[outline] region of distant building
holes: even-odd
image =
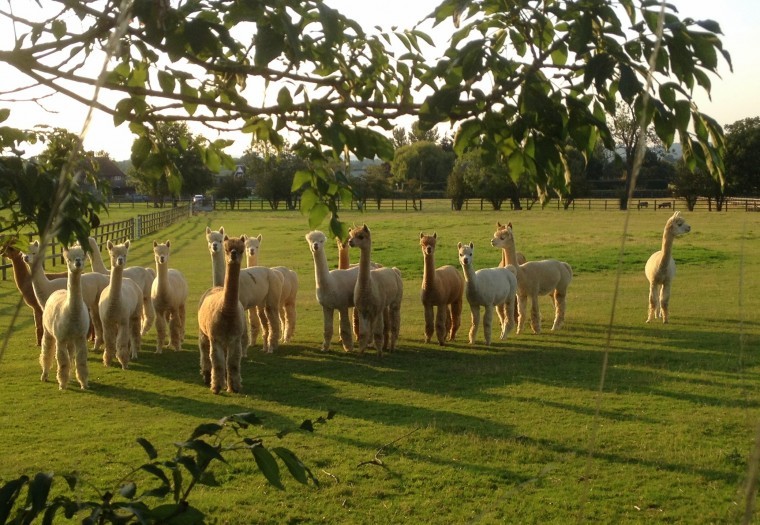
[[[111,195],[116,196],[123,196],[135,194],[135,187],[129,184],[127,177],[117,164],[107,157],[96,157],[95,160],[98,166],[97,170],[94,176],[99,181],[105,181],[109,186]]]

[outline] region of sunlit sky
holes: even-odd
[[[754,45],[760,21],[760,0],[670,0],[678,9],[681,17],[716,20],[722,27],[724,48],[731,54],[734,70],[732,74],[722,61],[720,68],[721,78],[713,78],[712,98],[699,94],[697,100],[700,110],[710,115],[723,125],[745,118],[760,116],[760,57]],[[361,23],[368,30],[377,25],[387,29],[391,26],[408,27],[431,12],[439,0],[384,0],[379,2],[360,0],[326,0],[328,4]],[[0,96],[0,108],[10,107],[12,117],[2,125],[29,128],[41,124],[65,128],[77,133],[82,130],[86,108],[62,97],[45,99],[42,106],[31,102],[7,102],[13,95]],[[115,128],[111,116],[96,112],[84,140],[86,149],[97,151],[104,150],[117,160],[128,159],[134,138],[125,125]],[[0,91],[11,85],[27,84],[6,66],[0,64]],[[236,141],[228,151],[234,156],[240,156],[249,144],[249,135],[231,134],[222,136]],[[216,131],[198,127],[191,130],[212,139],[218,138]],[[11,44],[0,32],[0,49],[8,49]],[[0,8],[7,9],[7,0],[0,0]]]

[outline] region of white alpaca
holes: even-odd
[[[128,252],[130,245],[129,240],[122,244],[115,245],[109,240],[107,244],[111,263],[110,282],[101,295],[99,303],[99,311],[103,326],[105,347],[103,355],[103,362],[104,366],[110,366],[114,358],[118,359],[123,369],[127,369],[130,359],[136,359],[141,345],[141,334],[140,327],[143,301],[142,288],[131,279],[124,276]]]
[[[296,302],[298,290],[298,277],[296,272],[285,266],[275,266],[270,269],[280,272],[283,277],[283,285],[280,299],[279,314],[282,330],[282,342],[290,342],[295,331],[297,315],[296,310]],[[262,238],[261,234],[255,237],[246,237],[245,246],[248,268],[258,266],[258,255]]]
[[[170,344],[176,351],[180,351],[185,334],[186,304],[188,293],[188,286],[184,277],[180,271],[169,267],[169,258],[171,245],[170,241],[160,244],[154,241],[153,249],[156,266],[156,278],[153,282],[151,290],[151,296],[156,315],[157,345],[156,353],[161,353],[166,342],[167,322],[170,330]]]
[[[464,245],[460,242],[458,246],[458,258],[463,270],[465,282],[465,295],[471,309],[471,327],[469,333],[469,343],[474,344],[480,321],[480,306],[484,307],[483,326],[485,344],[490,346],[494,308],[496,310],[501,326],[500,339],[504,339],[515,323],[513,313],[517,287],[516,269],[512,264],[505,267],[474,269],[474,244]]]
[[[314,230],[304,235],[314,260],[316,291],[316,297],[323,310],[323,342],[321,348],[324,352],[328,350],[333,336],[334,313],[336,309],[339,314],[340,338],[344,351],[349,352],[353,350],[353,340],[351,328],[351,317],[348,309],[354,306],[354,290],[359,272],[359,267],[353,267],[349,269],[341,269],[329,270],[325,249],[326,237],[323,232]]]
[[[662,318],[664,324],[669,322],[669,302],[672,282],[676,271],[676,265],[672,255],[672,249],[674,238],[690,232],[690,227],[686,222],[684,218],[680,216],[681,212],[677,211],[667,220],[663,233],[661,250],[654,253],[649,257],[645,267],[645,274],[649,282],[649,302],[647,323],[656,318]]]
[[[94,350],[99,351],[103,343],[103,333],[98,304],[101,292],[109,283],[109,277],[98,273],[84,273],[80,279],[80,284],[82,296],[89,311],[90,319],[93,325],[95,336]],[[67,278],[62,278],[50,280],[45,276],[41,263],[36,263],[35,260],[38,256],[40,248],[39,242],[35,240],[29,247],[23,258],[31,272],[33,289],[36,297],[43,310],[49,297],[54,291],[67,289]]]
[[[67,289],[53,291],[48,298],[43,310],[43,332],[40,363],[42,369],[41,380],[47,381],[54,354],[57,362],[57,380],[61,390],[66,388],[69,380],[71,361],[74,361],[77,379],[82,389],[86,389],[88,385],[87,344],[87,335],[89,327],[89,317],[86,305],[82,297],[81,278],[85,263],[85,254],[81,247],[76,246],[64,251],[64,257],[68,270]]]
[[[531,299],[531,330],[537,335],[541,330],[541,319],[538,298],[543,295],[550,295],[555,307],[555,315],[552,330],[558,330],[563,326],[566,308],[566,300],[567,290],[572,280],[572,268],[568,263],[552,259],[537,261],[529,261],[522,264],[517,264],[514,236],[511,223],[504,228],[498,228],[494,234],[491,242],[493,246],[501,248],[506,255],[508,263],[513,265],[517,268],[518,323],[516,333],[522,333],[527,315],[527,299]]]
[[[241,270],[239,285],[239,297],[244,309],[249,310],[249,322],[251,330],[249,344],[256,340],[260,325],[262,331],[263,351],[271,353],[278,349],[281,330],[279,315],[279,303],[283,285],[283,275],[267,267],[252,267]],[[226,271],[223,252],[219,243],[224,236],[224,228],[214,231],[207,227],[206,234],[212,265],[213,286],[219,286],[223,284]],[[243,356],[247,353],[244,347]]]
[[[155,271],[151,268],[136,266],[132,266],[123,269],[123,277],[132,279],[142,289],[142,318],[141,335],[145,336],[152,326],[155,320],[155,312],[151,297],[151,290],[153,281],[155,277]],[[90,248],[88,255],[93,271],[102,274],[109,275],[110,273],[106,267],[101,256],[99,247],[95,238],[89,236],[88,241]]]
[[[516,256],[515,261],[517,262],[512,262],[511,264],[515,265],[519,265],[528,261],[522,252],[516,252],[515,255]],[[502,248],[502,258],[499,264],[499,267],[504,267],[509,264],[508,260],[507,251],[505,248]],[[502,225],[501,223],[497,221],[497,232],[500,230],[504,230],[508,227],[506,225]],[[511,228],[511,223],[509,223],[509,227]]]
[[[242,347],[247,344],[247,329],[244,309],[239,300],[238,288],[241,266],[244,253],[244,236],[234,240],[224,236],[223,247],[227,262],[227,270],[223,287],[214,287],[206,291],[200,301],[198,316],[199,330],[199,342],[201,373],[205,382],[216,395],[226,386],[228,392],[240,392],[242,385],[241,370]]]
[[[400,311],[403,294],[403,283],[400,271],[396,268],[387,268],[371,269],[371,249],[372,243],[370,230],[365,226],[349,230],[349,246],[360,249],[359,273],[354,290],[354,305],[359,314],[359,350],[361,354],[368,345],[370,337],[374,338],[374,345],[381,358],[385,350],[391,352],[395,350],[400,328]]]

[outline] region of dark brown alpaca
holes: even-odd
[[[446,265],[436,269],[434,260],[437,237],[436,233],[430,236],[420,232],[420,244],[423,255],[424,263],[423,278],[421,288],[421,300],[424,308],[425,326],[425,342],[429,344],[434,332],[440,345],[444,346],[447,335],[449,340],[454,340],[461,323],[461,316],[463,304],[464,279],[462,275],[454,266]]]

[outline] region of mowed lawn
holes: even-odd
[[[311,228],[299,212],[216,212],[194,216],[151,237],[133,240],[129,265],[152,265],[152,240],[172,240],[171,266],[185,273],[190,289],[186,336],[182,352],[155,354],[155,328],[144,338],[140,356],[127,370],[103,367],[99,354],[89,353],[90,389],[59,391],[55,382],[41,383],[31,312],[24,304],[11,328],[19,297],[12,281],[0,281],[0,332],[9,338],[0,366],[0,481],[40,471],[64,474],[75,470],[87,483],[77,489],[91,498],[91,486],[108,490],[147,458],[135,439],[145,436],[167,460],[196,426],[234,413],[254,411],[265,423],[245,434],[294,451],[320,481],[319,487],[300,485],[283,471],[286,491],[269,487],[250,454],[230,452],[212,468],[217,486],[198,486],[189,499],[217,523],[652,523],[735,523],[745,511],[744,485],[760,419],[760,214],[742,212],[683,212],[693,230],[674,244],[678,270],[671,301],[671,323],[646,324],[648,285],[642,270],[649,255],[659,249],[667,210],[631,211],[621,259],[624,212],[540,210],[455,213],[426,203],[425,211],[347,213],[340,218],[372,229],[374,261],[401,269],[405,282],[399,350],[380,359],[372,349],[363,355],[343,353],[339,343],[337,314],[331,351],[321,353],[322,311],[316,301],[313,262],[304,236]],[[468,344],[469,306],[465,305],[462,328],[455,342],[443,347],[423,342],[423,312],[419,298],[422,270],[419,232],[438,233],[436,264],[458,265],[456,243],[474,241],[476,268],[497,265],[501,254],[489,244],[497,221],[513,223],[518,248],[528,259],[555,258],[571,263],[575,275],[568,294],[565,329],[551,333],[553,311],[549,297],[541,298],[544,333],[514,335],[485,347],[481,330],[474,345]],[[300,277],[295,338],[271,356],[255,349],[243,363],[243,393],[213,395],[200,381],[197,344],[197,301],[211,283],[211,265],[204,234],[206,226],[233,234],[263,235],[259,264],[290,266]],[[311,433],[296,430],[279,439],[275,434],[332,411],[337,415]],[[156,484],[137,474],[138,493]],[[330,243],[327,260],[335,268],[338,250]],[[53,490],[69,492],[61,477]]]

